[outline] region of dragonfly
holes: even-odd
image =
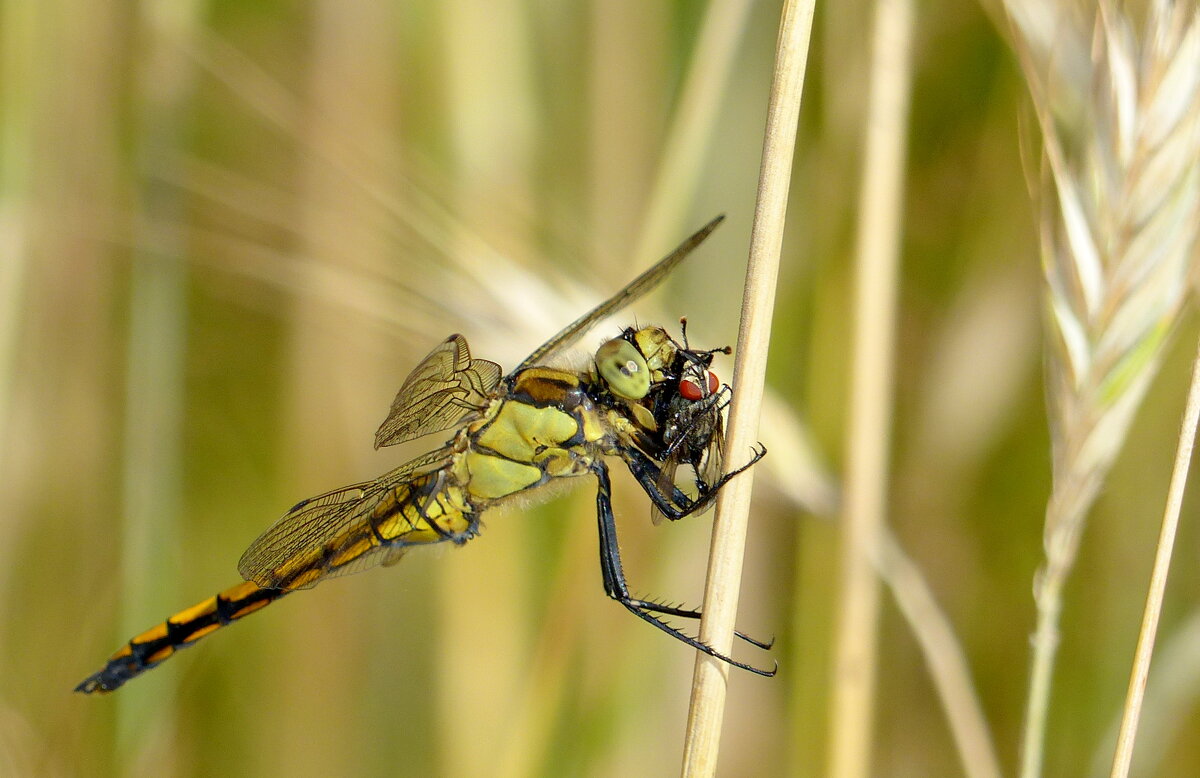
[[[492,507],[562,479],[591,475],[595,478],[603,591],[633,614],[681,642],[733,666],[767,677],[777,672],[738,661],[672,625],[667,618],[700,619],[700,611],[634,596],[624,573],[618,544],[607,458],[621,460],[650,499],[653,520],[677,520],[710,509],[722,487],[766,455],[759,443],[746,464],[724,473],[723,414],[732,392],[710,369],[715,356],[731,349],[692,349],[682,319],[682,343],[658,326],[630,327],[598,346],[587,369],[567,370],[546,365],[602,320],[645,295],[701,244],[724,218],[719,215],[621,290],[560,331],[505,376],[497,363],[472,357],[465,337],[455,333],[436,346],[405,379],[375,437],[376,449],[453,429],[445,444],[370,481],[345,486],[298,503],[254,540],[239,560],[240,583],[179,612],[129,640],[102,667],[75,687],[80,693],[111,692],[204,637],[292,593],[333,577],[397,562],[413,548],[443,543],[461,546],[480,533],[480,515]],[[735,636],[765,651],[772,645],[735,631]],[[676,482],[680,470],[691,473],[691,484]]]

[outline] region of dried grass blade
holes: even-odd
[[[788,0],[784,6],[777,45],[775,71],[770,95],[764,147],[733,381],[737,388],[730,413],[728,449],[733,457],[745,456],[756,439],[779,258],[781,247],[800,104],[814,8],[813,0]],[[725,654],[731,649],[753,475],[753,470],[732,481],[721,493],[717,507],[699,638]],[[698,652],[685,740],[682,773],[686,776],[707,776],[715,773],[723,714],[728,667],[722,663]]]
[[[1129,772],[1145,690],[1159,622],[1188,472],[1190,466],[1200,412],[1200,349],[1193,363],[1193,372],[1163,519],[1141,627],[1111,773],[1112,778],[1124,778]]]

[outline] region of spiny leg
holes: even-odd
[[[755,451],[755,456],[749,463],[727,474],[695,503],[674,486],[673,493],[669,499],[683,508],[676,508],[661,491],[658,484],[659,468],[650,458],[635,449],[626,452],[626,461],[631,471],[663,514],[672,520],[677,520],[706,507],[710,501],[703,498],[713,494],[731,478],[752,466],[765,454],[765,448],[761,451]],[[701,613],[696,610],[649,601],[632,599],[637,606],[651,612],[691,619],[701,619]],[[773,645],[774,639],[764,642],[735,630],[735,636],[757,647],[769,650]]]
[[[717,651],[703,642],[684,633],[653,615],[659,613],[681,615],[686,617],[699,616],[697,612],[669,608],[632,597],[621,564],[614,517],[611,504],[611,487],[606,465],[598,460],[592,468],[598,479],[597,506],[600,541],[600,558],[604,587],[607,595],[621,604],[633,614],[683,643],[731,665],[765,677],[774,676],[777,668],[767,671],[736,660]],[[755,641],[750,641],[757,645],[764,645]]]
[[[673,493],[669,496],[662,493],[657,484],[660,469],[649,457],[635,449],[623,450],[622,455],[629,469],[660,512],[670,520],[675,521],[705,509],[714,501],[720,489],[733,478],[757,463],[766,453],[766,448],[759,444],[749,462],[725,474],[696,500],[691,500],[678,489],[673,487]]]
[[[700,611],[686,608],[682,606],[673,606],[661,603],[633,598],[630,602],[638,607],[651,612],[669,616],[699,620],[702,616]],[[735,629],[734,636],[756,647],[769,651],[774,645],[774,638],[764,642],[747,635]]]

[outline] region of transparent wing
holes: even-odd
[[[724,475],[725,440],[723,426],[723,412],[729,403],[730,390],[727,385],[721,387],[716,394],[712,395],[702,402],[710,403],[698,421],[704,428],[702,433],[696,432],[696,440],[705,441],[693,464],[699,481],[707,489],[711,489]]]
[[[481,406],[484,399],[498,384],[501,373],[500,366],[487,360],[472,359],[465,338],[455,333],[432,350],[409,375],[395,397],[387,417],[376,432],[375,448],[397,444],[427,434],[452,428]]]
[[[671,253],[635,279],[614,295],[569,325],[532,353],[512,371],[511,375],[534,365],[541,364],[555,352],[570,346],[599,320],[625,307],[643,296],[659,284],[670,272],[711,234],[724,219],[724,215],[719,215],[687,239]]]
[[[325,549],[337,546],[341,540],[358,536],[357,530],[366,528],[373,510],[380,500],[394,488],[419,472],[443,464],[450,457],[450,448],[443,448],[416,458],[372,481],[349,485],[300,502],[274,523],[252,543],[239,560],[238,568],[242,577],[265,588],[307,588],[326,578],[358,571],[379,564],[393,564],[404,551],[394,546],[364,546],[362,555],[346,557],[335,568],[325,560]],[[317,571],[298,586],[289,584],[297,578],[297,572]]]
[[[675,479],[680,457],[680,449],[676,449],[668,454],[661,466],[656,485],[658,492],[669,497],[673,492],[675,485]],[[663,523],[666,518],[659,508],[651,501],[651,516],[652,524],[657,525]]]
[[[710,488],[718,482],[724,475],[725,442],[722,417],[718,414],[714,414],[714,420],[715,428],[697,470],[700,481]]]

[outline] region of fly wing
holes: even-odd
[[[588,330],[601,319],[636,301],[654,288],[684,259],[708,237],[724,219],[724,215],[719,215],[687,239],[672,252],[628,284],[614,295],[569,325],[532,353],[512,371],[511,375],[529,367],[542,363],[555,352],[573,344]]]
[[[676,449],[671,452],[661,465],[656,485],[659,494],[670,496],[676,487],[675,478],[679,462],[681,449]],[[666,515],[651,501],[651,516],[652,524],[657,526],[666,520]]]
[[[723,386],[716,395],[710,396],[706,402],[712,402],[699,421],[708,427],[703,434],[707,437],[706,445],[693,464],[698,482],[704,484],[704,489],[710,491],[720,480],[724,474],[725,442],[723,426],[723,410],[728,403],[728,387]]]
[[[324,578],[355,572],[381,563],[388,564],[403,551],[397,546],[381,546],[368,543],[354,544],[352,540],[371,536],[369,522],[373,509],[393,488],[411,478],[418,472],[443,463],[450,457],[450,449],[444,448],[418,457],[373,481],[350,485],[301,501],[260,535],[242,555],[237,568],[244,578],[264,588],[309,588]],[[359,546],[362,553],[329,553]],[[336,565],[329,560],[338,558]]]
[[[723,419],[718,411],[713,417],[714,429],[700,466],[696,468],[700,479],[710,488],[716,484],[724,475],[725,439],[723,429]]]
[[[465,338],[456,333],[434,348],[409,375],[395,397],[387,417],[376,432],[375,448],[401,443],[423,435],[456,427],[466,416],[479,409],[484,399],[498,384],[501,372],[500,366],[487,360],[472,359]]]

